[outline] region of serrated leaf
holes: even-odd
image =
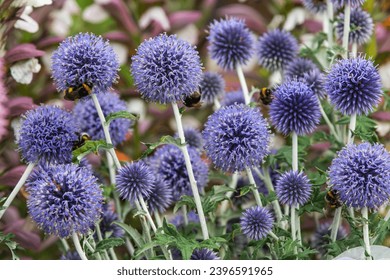
[[[98,242],[96,246],[95,252],[102,252],[108,249],[119,246],[123,245],[125,242],[123,239],[119,238],[107,238],[109,239],[105,239]]]
[[[253,185],[247,185],[240,188],[240,193],[239,197],[245,196],[247,194],[251,191],[255,189]]]
[[[346,125],[350,123],[350,117],[348,116],[344,116],[340,118],[336,123],[338,125]]]
[[[141,158],[144,158],[150,154],[158,147],[165,144],[171,144],[175,145],[179,147],[183,146],[179,138],[175,138],[169,135],[164,135],[166,136],[162,136],[158,142],[152,143],[143,143],[147,148],[141,156]]]
[[[119,111],[112,113],[109,114],[106,118],[106,125],[109,126],[110,122],[116,119],[123,118],[136,121],[139,120],[139,116],[131,113],[127,111],[123,110],[124,111]]]
[[[139,247],[143,246],[144,242],[142,238],[142,237],[138,231],[129,225],[116,221],[112,223],[115,224],[122,228],[135,242],[138,247]]]
[[[72,154],[73,158],[72,162],[76,163],[80,162],[82,158],[91,153],[93,153],[97,154],[101,150],[108,150],[113,148],[113,144],[109,144],[104,140],[88,140],[79,148],[73,151]]]
[[[193,209],[196,208],[196,205],[193,197],[185,195],[180,198],[180,199],[176,204],[173,211],[175,214],[179,208],[180,209],[183,206],[188,206],[189,209]]]

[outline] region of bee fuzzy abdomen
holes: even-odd
[[[338,208],[342,206],[342,202],[340,201],[338,192],[332,189],[328,191],[325,197],[326,202],[328,203],[329,207],[334,208]]]
[[[187,107],[192,108],[197,108],[201,107],[202,103],[201,101],[200,103],[201,98],[201,94],[198,92],[194,92],[194,93],[187,97],[183,100],[183,104]]]
[[[274,96],[273,97],[273,93],[271,89],[264,87],[263,87],[260,92],[260,98],[259,98],[264,105],[268,105],[271,104],[272,101]]]

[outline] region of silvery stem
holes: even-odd
[[[349,1],[346,1],[344,11],[344,21],[343,36],[342,45],[346,52],[344,56],[344,58],[348,58],[349,46],[349,41],[350,25],[350,21],[351,7]]]
[[[332,24],[333,18],[333,3],[330,1],[332,0],[326,0],[327,8],[327,17],[328,23],[327,38],[329,46],[330,47],[334,46],[333,45],[333,22]]]
[[[256,204],[261,207],[263,207],[258,190],[257,186],[252,173],[251,169],[248,167],[247,166],[246,171],[248,176],[249,182],[250,184],[254,186],[254,189],[252,190],[256,201]]]
[[[341,217],[341,213],[342,207],[338,207],[340,208],[336,208],[333,220],[331,227],[331,235],[330,235],[332,242],[335,242],[337,237],[337,234],[340,223]]]
[[[369,236],[369,232],[368,215],[368,211],[367,207],[363,207],[361,210],[362,216],[365,220],[363,222],[363,237],[365,250],[367,255],[369,256],[365,257],[369,260],[371,260],[371,252]]]
[[[245,104],[247,105],[250,103],[249,92],[246,81],[244,75],[241,65],[237,64],[236,67],[237,74],[239,79],[242,90],[244,96]]]
[[[72,235],[72,239],[75,246],[75,248],[79,255],[82,260],[88,260],[80,244],[80,241],[76,232],[73,232]]]

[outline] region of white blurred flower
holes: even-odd
[[[37,73],[41,70],[41,66],[36,58],[31,58],[31,59],[20,61],[12,65],[10,69],[12,77],[19,83],[24,84],[30,84],[32,80],[33,76],[33,73]]]
[[[50,5],[52,4],[52,0],[14,0],[11,5],[14,7],[30,6],[35,7],[40,7],[46,5]]]
[[[100,5],[96,4],[93,4],[89,6],[83,11],[82,17],[84,21],[92,23],[99,23],[105,20],[109,17],[109,15]]]
[[[160,7],[153,7],[149,9],[140,17],[139,24],[142,30],[148,27],[149,25],[153,20],[159,22],[159,23],[163,29],[163,30],[167,31],[170,29],[170,25],[169,20],[164,10]]]
[[[23,12],[20,17],[20,19],[16,21],[14,27],[18,29],[26,31],[30,33],[34,33],[38,31],[39,30],[39,26],[37,22],[28,15],[33,11],[33,10],[32,6],[26,6]]]
[[[198,41],[199,31],[195,24],[191,24],[187,25],[183,28],[177,32],[177,37],[182,39],[188,42],[193,45],[196,45]]]
[[[297,25],[303,24],[304,20],[305,22],[305,18],[306,12],[305,14],[305,9],[301,8],[294,8],[287,16],[286,20],[283,27],[284,30],[289,31],[293,30]]]
[[[111,41],[110,44],[114,50],[115,54],[116,53],[119,63],[119,65],[123,65],[127,63],[128,54],[128,50],[126,46],[125,45],[120,43],[114,42]]]
[[[145,103],[143,100],[139,99],[131,99],[127,104],[127,108],[130,113],[139,115],[140,116],[140,120],[144,120],[147,115],[146,114],[146,108]]]
[[[385,64],[380,66],[379,68],[379,72],[384,89],[385,88],[390,88],[390,62],[388,62]]]
[[[72,23],[72,15],[75,14],[79,13],[80,9],[76,1],[74,0],[67,0],[63,6],[61,10],[58,10],[51,12],[50,16],[52,19],[52,21],[49,27],[52,32],[57,35],[62,36],[67,36],[69,32],[69,29]]]

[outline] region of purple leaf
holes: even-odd
[[[38,106],[33,103],[33,99],[30,97],[16,97],[8,100],[7,104],[6,104],[9,109],[10,113],[10,116],[18,116],[26,112],[26,111],[34,108]]]
[[[42,56],[46,53],[45,52],[37,49],[36,50],[36,46],[32,44],[22,44],[15,47],[8,51],[7,52],[4,58],[5,58],[6,62],[9,64],[19,61]]]
[[[180,28],[197,21],[201,18],[201,13],[198,11],[178,11],[180,12],[175,12],[171,13],[168,17],[171,25],[175,28]]]

